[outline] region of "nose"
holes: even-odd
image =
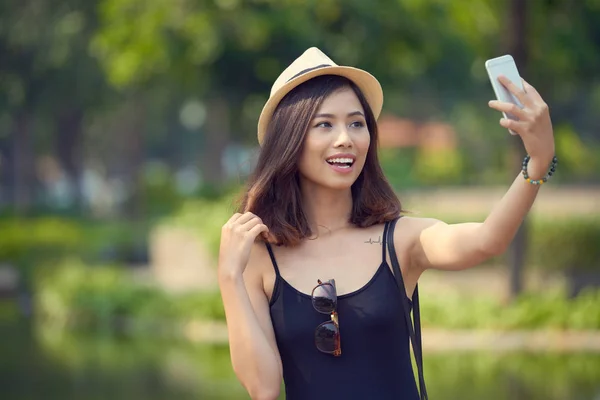
[[[339,132],[336,138],[335,143],[335,147],[346,147],[344,148],[352,147],[353,143],[351,138],[346,127],[342,127]]]

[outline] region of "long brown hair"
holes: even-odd
[[[353,203],[352,211],[348,222],[360,227],[367,227],[393,219],[402,212],[401,205],[384,175],[377,156],[378,135],[376,121],[370,107],[360,89],[351,81],[343,77],[332,75],[324,75],[312,79],[300,85],[286,95],[278,105],[269,124],[255,170],[249,181],[238,211],[242,213],[248,211],[258,215],[269,229],[268,241],[274,243],[293,247],[313,234],[303,209],[299,178],[298,162],[303,148],[304,139],[311,121],[324,100],[331,94],[343,88],[351,88],[358,98],[365,112],[365,117],[370,136],[370,144],[363,169],[351,188]]]

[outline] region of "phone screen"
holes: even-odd
[[[498,81],[498,76],[503,75],[512,81],[515,85],[521,89],[523,89],[522,81],[513,58],[511,55],[506,55],[486,61],[485,65],[493,88],[497,99],[501,101],[513,103],[522,108],[523,106],[515,96]],[[515,120],[519,119],[511,114],[504,113],[506,117]]]

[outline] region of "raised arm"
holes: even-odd
[[[410,250],[412,265],[416,265],[422,270],[429,268],[453,270],[465,269],[476,265],[489,258],[503,253],[513,239],[524,218],[529,211],[536,197],[541,185],[535,185],[526,181],[520,174],[499,203],[492,211],[483,223],[466,223],[449,225],[434,219],[424,219],[414,222],[416,235]],[[489,106],[500,111],[508,112],[518,116],[519,122],[502,118],[499,123],[504,127],[510,129],[520,136],[530,157],[527,169],[530,178],[534,180],[542,179],[546,174],[554,156],[554,138],[548,107],[535,89],[523,80],[525,91],[522,91],[505,77],[499,77],[500,82],[516,95],[524,106],[522,109],[512,104],[498,101],[490,101]]]
[[[275,400],[279,395],[282,379],[282,367],[270,316],[268,301],[264,292],[261,275],[257,270],[261,258],[258,253],[258,245],[253,242],[260,232],[266,232],[267,228],[258,217],[248,212],[244,214],[236,214],[223,226],[220,251],[218,277],[226,316],[232,365],[236,375],[253,400]]]

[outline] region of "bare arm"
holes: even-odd
[[[419,222],[420,234],[411,252],[416,265],[423,269],[430,268],[452,270],[460,270],[475,266],[492,257],[503,253],[514,237],[524,218],[530,209],[539,190],[539,186],[534,186],[524,181],[523,176],[518,176],[508,191],[483,223],[471,223],[449,224],[433,219],[424,219]]]
[[[262,286],[262,278],[257,264],[263,259],[257,255],[259,244],[253,244],[250,259],[245,270],[238,265],[230,265],[229,262],[240,262],[224,256],[220,256],[219,273],[219,281],[226,317],[229,336],[230,351],[233,368],[238,378],[253,400],[275,400],[279,395],[282,379],[282,366],[271,321],[268,302]],[[227,240],[222,239],[222,243]]]
[[[499,203],[482,223],[469,223],[449,225],[435,219],[425,219],[417,223],[415,241],[410,251],[412,262],[422,270],[429,268],[456,270],[472,267],[491,257],[501,254],[505,251],[513,239],[524,218],[532,206],[541,186],[527,183],[520,174]],[[509,81],[501,78],[501,82],[518,97],[525,106],[522,110],[512,104],[495,101],[490,102],[490,107],[515,114],[519,117],[519,121],[501,119],[501,125],[514,131],[520,135],[531,158],[527,169],[532,179],[540,179],[545,175],[554,154],[554,143],[551,123],[547,106],[532,86],[524,82],[527,93],[521,91]]]

